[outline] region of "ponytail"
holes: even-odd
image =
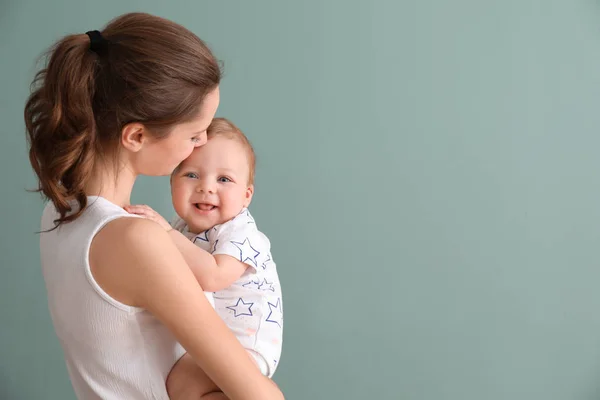
[[[96,130],[92,102],[94,91],[94,73],[98,56],[89,50],[89,38],[85,35],[72,35],[64,38],[52,48],[46,68],[38,72],[33,83],[35,87],[26,104],[24,113],[29,145],[29,159],[39,181],[37,192],[41,193],[53,202],[60,216],[54,223],[59,224],[73,220],[79,216],[87,204],[84,188],[93,171]],[[74,199],[78,204],[77,211],[71,213]]]

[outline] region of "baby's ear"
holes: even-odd
[[[254,187],[253,185],[249,185],[246,190],[245,195],[244,203],[244,207],[248,207],[250,205],[253,195],[254,191]]]

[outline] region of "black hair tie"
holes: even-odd
[[[86,34],[90,39],[90,50],[100,55],[100,54],[104,53],[107,47],[108,42],[101,34],[98,30],[94,30],[86,32]]]

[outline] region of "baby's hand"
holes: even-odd
[[[130,205],[124,207],[125,211],[130,212],[128,213],[139,215],[158,223],[162,227],[169,232],[172,228],[172,227],[160,214],[155,211],[150,207],[146,205]]]

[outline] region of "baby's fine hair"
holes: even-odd
[[[245,135],[236,125],[226,118],[214,118],[207,130],[207,138],[209,140],[215,137],[224,137],[239,142],[245,149],[249,164],[249,173],[248,184],[254,184],[256,161],[256,156],[253,147],[248,139]]]

